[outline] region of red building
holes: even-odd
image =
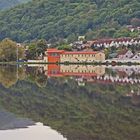
[[[46,53],[45,51],[46,56],[44,57],[44,61],[50,63],[54,63],[61,62],[59,63],[68,62],[74,63],[81,62],[94,62],[96,61],[101,62],[105,61],[105,54],[103,52],[93,51],[68,51],[53,49],[47,49]]]

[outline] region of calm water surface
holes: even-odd
[[[87,65],[88,66],[77,65],[43,65],[13,66],[5,65],[0,67],[0,139],[5,140],[133,140],[140,140],[140,66],[93,66]]]

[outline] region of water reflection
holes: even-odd
[[[26,66],[11,68],[14,69],[13,75],[7,72],[8,75],[4,78],[3,77],[4,82],[1,80],[2,85],[0,85],[0,106],[8,111],[13,113],[20,117],[30,118],[33,122],[41,122],[45,126],[49,126],[61,134],[69,140],[91,140],[95,139],[100,140],[115,140],[120,139],[129,140],[133,139],[138,140],[140,136],[139,129],[140,131],[140,87],[139,83],[140,79],[139,72],[139,66],[116,66],[118,67],[103,66],[61,65],[30,65]],[[9,81],[14,76],[16,80],[9,86],[5,85],[5,81]],[[4,75],[3,74],[4,69],[8,71],[8,66],[2,68],[3,70],[0,75]]]
[[[140,82],[140,66],[116,66],[112,67],[108,66],[104,66],[80,65],[57,65],[51,64],[53,65],[31,65],[18,67],[16,66],[10,66],[8,65],[4,66],[0,66],[0,82],[3,86],[8,88],[15,84],[19,80],[23,80],[27,78],[27,77],[33,81],[36,81],[37,85],[41,87],[45,87],[47,84],[47,79],[53,77],[69,77],[73,78],[80,83],[81,82],[91,82],[108,84],[113,83],[122,84],[120,83],[127,84],[139,84]]]
[[[32,121],[28,119],[21,118],[17,118],[14,114],[7,112],[4,110],[0,110],[0,130],[4,130],[15,129],[23,128],[27,128],[29,126],[34,125],[36,124]]]

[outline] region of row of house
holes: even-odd
[[[130,31],[132,32],[136,31],[140,31],[140,27],[138,26],[139,27],[135,27],[131,25],[127,25],[126,28]]]
[[[93,43],[91,47],[93,48],[96,47],[105,47],[106,48],[113,47],[113,46],[117,48],[121,46],[126,46],[126,47],[130,45],[136,45],[140,44],[140,38],[118,38],[116,39],[105,39],[97,40]]]
[[[97,48],[102,48],[100,47],[106,48],[115,47],[117,48],[123,46],[127,47],[133,45],[139,45],[140,43],[140,38],[118,38],[114,39],[110,38],[111,39],[100,39],[89,41],[77,41],[71,44],[70,45],[75,49],[80,50],[88,48],[94,48],[92,49]]]

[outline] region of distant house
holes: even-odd
[[[73,51],[77,51],[75,50],[79,51],[87,49],[91,49],[91,47],[93,43],[93,41],[76,41],[70,44],[71,48],[72,46]]]
[[[78,41],[84,41],[85,40],[85,36],[79,36],[78,39]]]
[[[134,27],[131,25],[127,25],[129,26],[126,26],[128,30],[132,32],[136,31],[140,31],[140,27]]]
[[[129,59],[134,55],[131,50],[124,50],[120,52],[119,53],[117,56],[118,59],[123,59],[121,60]]]

